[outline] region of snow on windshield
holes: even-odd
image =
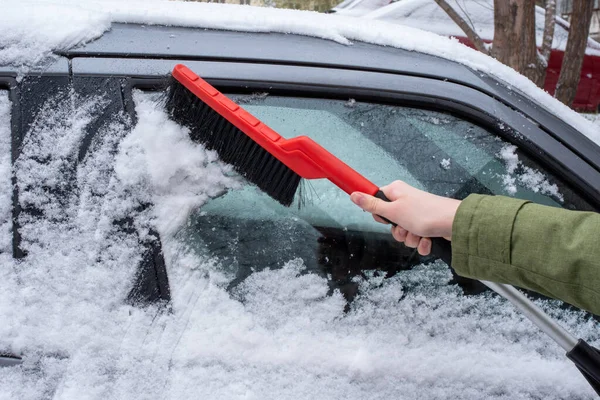
[[[456,61],[476,70],[492,74],[540,103],[597,143],[600,143],[600,133],[594,126],[512,69],[451,39],[410,27],[364,19],[357,22],[356,18],[311,12],[243,6],[150,0],[111,1],[85,0],[4,0],[0,17],[0,64],[32,65],[55,51],[72,47],[97,37],[110,28],[112,22],[148,24],[158,24],[253,32],[275,32],[299,34],[333,40],[339,43],[349,45],[353,40],[417,51]]]
[[[191,250],[178,233],[189,213],[210,198],[239,187],[237,177],[211,153],[190,141],[186,130],[170,121],[153,95],[135,94],[138,123],[132,130],[128,118],[118,115],[100,127],[82,162],[77,154],[87,126],[96,122],[107,102],[101,97],[80,98],[65,92],[54,97],[43,107],[27,133],[15,170],[20,182],[20,204],[26,211],[20,219],[27,256],[15,262],[6,251],[0,254],[0,349],[25,356],[22,366],[0,369],[0,398],[38,399],[42,398],[81,399],[205,398],[210,399],[271,399],[460,398],[593,399],[592,390],[558,347],[504,300],[494,295],[464,296],[456,285],[448,285],[450,270],[440,262],[406,271],[387,280],[366,270],[364,277],[357,278],[361,291],[346,313],[344,297],[338,292],[330,293],[326,278],[304,272],[303,259],[291,259],[276,268],[254,273],[231,292],[226,289],[232,277],[220,266],[220,260]],[[170,309],[161,306],[133,307],[125,302],[141,252],[140,241],[152,227],[160,231],[172,295]],[[539,301],[541,305],[577,336],[598,343],[597,324],[582,312],[562,310],[558,301]],[[0,131],[3,154],[7,155],[8,100],[0,99]],[[130,216],[133,229],[119,230],[114,221]]]
[[[529,189],[535,193],[539,193],[552,196],[563,203],[564,199],[556,184],[550,183],[545,175],[539,171],[524,165],[520,162],[517,153],[517,147],[513,145],[505,145],[501,150],[499,155],[500,159],[504,161],[506,168],[506,174],[502,175],[503,182],[506,192],[514,196],[517,192],[517,183]]]

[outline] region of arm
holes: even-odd
[[[473,278],[517,285],[558,299],[600,315],[600,214],[572,211],[533,204],[526,201],[498,196],[471,195],[459,206],[453,225],[453,266],[459,275]]]
[[[560,299],[600,315],[600,214],[572,211],[537,205],[521,200],[498,196],[471,195],[462,202],[434,195],[415,189],[403,182],[398,181],[380,189],[393,201],[389,204],[367,195],[355,193],[350,198],[363,209],[372,213],[377,221],[384,222],[376,215],[381,215],[399,224],[391,230],[395,238],[408,246],[417,248],[421,254],[429,254],[431,243],[428,237],[445,237],[453,241],[453,266],[459,275],[473,278],[517,285]]]

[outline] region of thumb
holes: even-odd
[[[388,218],[387,213],[391,204],[373,196],[364,193],[358,192],[353,192],[350,197],[352,202],[357,205],[365,211]]]

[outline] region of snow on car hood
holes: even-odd
[[[353,18],[313,12],[243,6],[150,0],[107,1],[87,0],[4,0],[0,17],[0,64],[28,65],[41,60],[52,51],[68,48],[90,41],[109,29],[112,22],[168,25],[254,32],[272,32],[291,33],[322,38],[349,45],[353,40],[417,51],[456,61],[476,70],[496,76],[540,103],[597,143],[600,143],[600,133],[591,124],[512,69],[453,40],[414,28],[376,21],[358,20]]]

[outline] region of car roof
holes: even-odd
[[[468,86],[491,88],[489,84],[481,79],[481,75],[461,64],[439,57],[422,53],[361,42],[355,42],[350,46],[319,38],[292,34],[241,32],[152,25],[123,24],[117,23],[100,38],[83,46],[59,52],[59,54],[68,58],[83,57],[155,58],[185,60],[223,60],[239,62],[265,62],[278,64],[318,66],[409,74],[459,82]]]

